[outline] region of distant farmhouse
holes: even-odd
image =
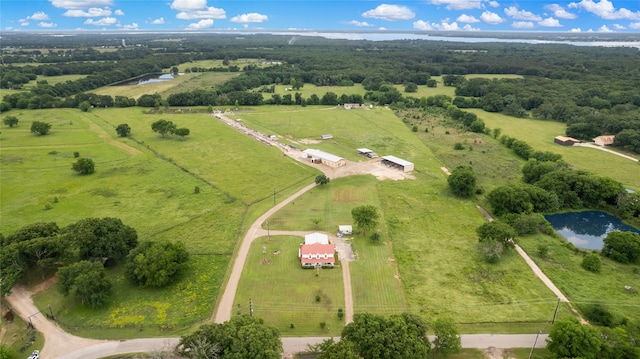
[[[302,268],[325,267],[335,267],[335,244],[330,243],[327,235],[320,233],[312,233],[305,236],[305,242],[299,245],[299,257]]]
[[[383,156],[381,162],[386,165],[389,166],[399,169],[400,169],[404,172],[410,172],[414,170],[414,165],[413,163],[396,157],[391,155],[387,156]]]
[[[345,107],[343,108],[348,110],[352,109],[361,109],[366,108],[366,105],[362,104],[347,104],[347,103],[343,105]]]
[[[566,146],[573,146],[574,144],[581,143],[581,141],[571,137],[559,136],[554,137],[554,142],[561,145]]]
[[[614,135],[602,135],[604,136],[599,136],[593,139],[593,140],[596,145],[605,146],[613,145],[615,137]]]
[[[320,139],[323,140],[332,139],[333,137],[333,135],[331,134],[324,134],[320,136]]]
[[[310,160],[313,163],[320,163],[330,167],[340,167],[346,165],[346,160],[338,156],[314,149],[305,149],[302,154],[302,158]]]

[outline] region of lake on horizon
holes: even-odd
[[[587,211],[583,212],[572,212],[549,215],[545,215],[546,220],[552,225],[552,227],[566,239],[577,247],[585,249],[596,250],[601,250],[603,246],[603,240],[609,232],[617,230],[620,231],[630,231],[640,234],[640,230],[624,223],[618,218],[604,212],[596,211]]]

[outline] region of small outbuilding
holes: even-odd
[[[329,240],[328,235],[315,232],[317,233],[313,233],[306,235],[305,236],[305,240],[304,244],[308,245],[317,243],[324,244],[329,244]]]
[[[302,152],[302,157],[309,160],[314,163],[321,163],[330,167],[340,167],[346,165],[346,160],[338,156],[314,149],[307,149]]]
[[[593,140],[596,145],[605,146],[613,145],[615,137],[614,135],[602,135],[604,136],[599,136],[593,139]]]
[[[573,145],[581,142],[581,141],[571,137],[561,136],[557,136],[553,139],[555,143],[563,146],[573,146]]]
[[[334,138],[333,137],[333,135],[331,134],[324,134],[320,136],[321,141],[322,140],[326,140]]]
[[[338,232],[343,235],[349,235],[353,234],[353,232],[352,225],[339,225],[338,228]]]
[[[367,107],[363,104],[345,103],[344,106],[344,108],[348,110],[351,109],[360,109],[365,108]]]
[[[357,150],[359,155],[360,154],[363,155],[369,158],[377,158],[378,156],[378,154],[367,148],[358,148]]]
[[[400,169],[404,172],[410,172],[414,170],[414,165],[413,163],[396,157],[391,155],[387,155],[389,156],[383,156],[381,162],[386,165],[389,166]]]

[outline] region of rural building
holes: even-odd
[[[353,109],[360,109],[365,108],[367,107],[363,104],[344,104],[344,108],[348,110]]]
[[[329,242],[328,235],[315,232],[317,233],[313,233],[306,235],[305,236],[305,240],[304,244],[309,245],[317,243],[324,244],[329,244]]]
[[[596,145],[605,146],[612,145],[614,142],[615,136],[613,135],[605,135],[603,136],[599,136],[593,139]]]
[[[339,225],[338,227],[339,233],[343,234],[344,235],[351,235],[353,232],[352,225]]]
[[[318,150],[314,149],[305,149],[302,154],[302,158],[308,159],[314,163],[321,163],[330,167],[340,167],[346,165],[346,159]]]
[[[554,142],[557,144],[559,144],[565,146],[572,146],[577,143],[580,143],[581,141],[574,138],[562,136],[557,136],[554,138]]]
[[[409,172],[414,170],[414,165],[413,163],[396,157],[391,155],[387,156],[383,156],[381,162],[386,165],[397,168],[403,170],[403,172]]]
[[[331,134],[324,134],[319,137],[323,140],[332,139],[333,137],[333,135]]]
[[[333,267],[335,264],[335,245],[330,243],[327,235],[320,233],[312,233],[305,236],[305,242],[300,244],[299,251],[299,256],[300,262],[303,268],[311,268],[319,266],[324,267]]]
[[[377,158],[378,156],[378,154],[369,149],[365,148],[358,148],[357,150],[359,154],[363,155],[369,158]]]

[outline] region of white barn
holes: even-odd
[[[330,167],[340,167],[346,165],[346,160],[338,156],[314,149],[307,149],[303,151],[302,157],[308,159],[312,162],[317,163],[321,163]]]
[[[414,170],[414,165],[413,163],[396,157],[391,155],[387,156],[383,156],[381,161],[383,164],[398,168],[403,170],[403,172],[410,172]]]
[[[305,240],[304,244],[308,245],[317,243],[324,244],[329,244],[329,240],[328,235],[315,232],[317,233],[313,233],[306,235],[305,236]]]

